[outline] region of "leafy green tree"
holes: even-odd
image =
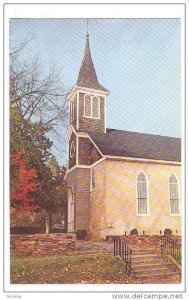
[[[51,173],[51,179],[49,182],[50,189],[50,193],[48,195],[48,201],[47,199],[45,203],[44,210],[45,208],[47,213],[46,224],[46,232],[48,235],[50,227],[52,224],[52,217],[53,213],[58,213],[62,214],[63,217],[64,215],[64,221],[66,217],[67,206],[66,201],[66,186],[64,180],[66,170],[65,167],[60,167],[55,157],[53,155],[49,160],[47,164],[48,167]],[[43,205],[43,203],[40,204]]]

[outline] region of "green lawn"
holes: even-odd
[[[125,274],[125,268],[123,263],[119,257],[114,257],[109,254],[97,254],[93,255],[72,255],[68,256],[56,257],[36,258],[32,257],[24,258],[17,258],[15,257],[11,258],[11,283],[22,284],[26,283],[29,284],[57,283],[61,284],[68,283],[82,283],[86,284],[89,283],[93,284],[100,283],[129,283],[130,279]]]

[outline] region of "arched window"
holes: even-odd
[[[91,117],[92,113],[92,103],[91,96],[89,95],[85,95],[84,102],[84,116],[89,117]]]
[[[145,175],[142,171],[138,174],[137,181],[137,208],[138,214],[139,214],[143,215],[148,213],[148,207],[147,190],[147,180]]]
[[[176,176],[173,174],[172,174],[169,179],[169,183],[170,199],[170,208],[171,214],[179,214],[179,205],[178,188],[178,184]]]
[[[92,99],[92,117],[95,118],[99,118],[100,108],[100,102],[99,98],[94,96]]]
[[[97,96],[85,95],[84,102],[84,117],[93,118],[98,119],[100,116],[100,100]]]

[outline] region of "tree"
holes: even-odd
[[[40,208],[41,211],[45,211],[46,221],[46,232],[48,235],[50,229],[52,212],[53,213],[60,211],[65,215],[66,207],[66,196],[64,180],[65,168],[61,168],[55,158],[50,151],[52,143],[45,135],[49,129],[40,122],[34,124],[25,119],[17,108],[10,108],[10,150],[12,158],[22,151],[24,151],[24,160],[27,167],[35,170],[35,181],[36,185],[35,196],[37,200],[37,204]],[[14,185],[14,181],[19,179],[15,164],[11,168],[11,186]],[[23,181],[19,183],[23,185]]]
[[[36,123],[32,123],[24,118],[21,112],[18,108],[10,108],[10,154],[17,153],[23,150],[25,151],[25,159],[28,166],[36,168],[37,164],[46,163],[51,155],[50,150],[52,143],[46,135],[51,128],[46,126],[40,122]]]
[[[39,207],[36,203],[35,193],[37,189],[36,182],[35,183],[36,170],[31,168],[28,168],[24,160],[24,151],[22,151],[16,154],[11,154],[10,160],[11,164],[10,166],[11,168],[11,177],[10,196],[11,218],[11,219],[22,213],[27,211],[31,212],[36,211]]]
[[[27,58],[23,60],[23,50],[29,45],[29,40],[25,40],[20,46],[11,46],[10,61],[10,151],[12,155],[17,155],[24,149],[24,161],[28,170],[35,170],[35,179],[36,189],[33,193],[41,210],[46,210],[46,220],[47,234],[49,231],[49,217],[52,212],[57,210],[62,200],[62,196],[60,192],[61,186],[63,182],[64,171],[54,162],[57,173],[51,169],[53,159],[48,162],[51,156],[51,146],[60,147],[51,142],[49,136],[57,135],[52,140],[57,141],[59,137],[59,127],[65,128],[67,123],[67,104],[63,96],[59,75],[53,67],[48,73],[43,72],[39,62],[39,58],[31,59]],[[11,184],[13,187],[14,179],[19,178],[19,172],[14,172],[12,167],[11,172]],[[61,134],[61,146],[63,139]],[[64,131],[61,128],[61,133]]]
[[[10,38],[10,107],[19,109],[19,110],[24,118],[25,119],[34,123],[39,123],[40,121],[43,125],[51,128],[48,133],[50,137],[54,140],[53,146],[58,150],[65,152],[65,148],[62,142],[64,138],[63,134],[67,132],[67,118],[68,114],[67,103],[65,100],[65,94],[61,80],[61,76],[60,72],[56,70],[54,66],[49,68],[49,71],[44,71],[41,65],[39,57],[30,57],[25,54],[25,50],[29,48],[30,42],[31,39],[27,38],[18,44]]]
[[[65,167],[60,167],[55,157],[53,155],[49,160],[47,164],[48,168],[50,172],[51,176],[50,180],[48,181],[49,189],[48,197],[47,197],[45,202],[41,203],[41,205],[46,211],[46,234],[49,234],[50,227],[52,223],[52,222],[51,218],[53,213],[60,212],[66,217],[66,212],[67,208],[66,203],[66,187],[64,181],[65,171],[66,171]]]

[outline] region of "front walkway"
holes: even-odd
[[[76,253],[79,254],[90,254],[107,253],[112,253],[112,255],[114,250],[114,246],[113,242],[109,241],[84,241],[78,240],[76,243]]]

